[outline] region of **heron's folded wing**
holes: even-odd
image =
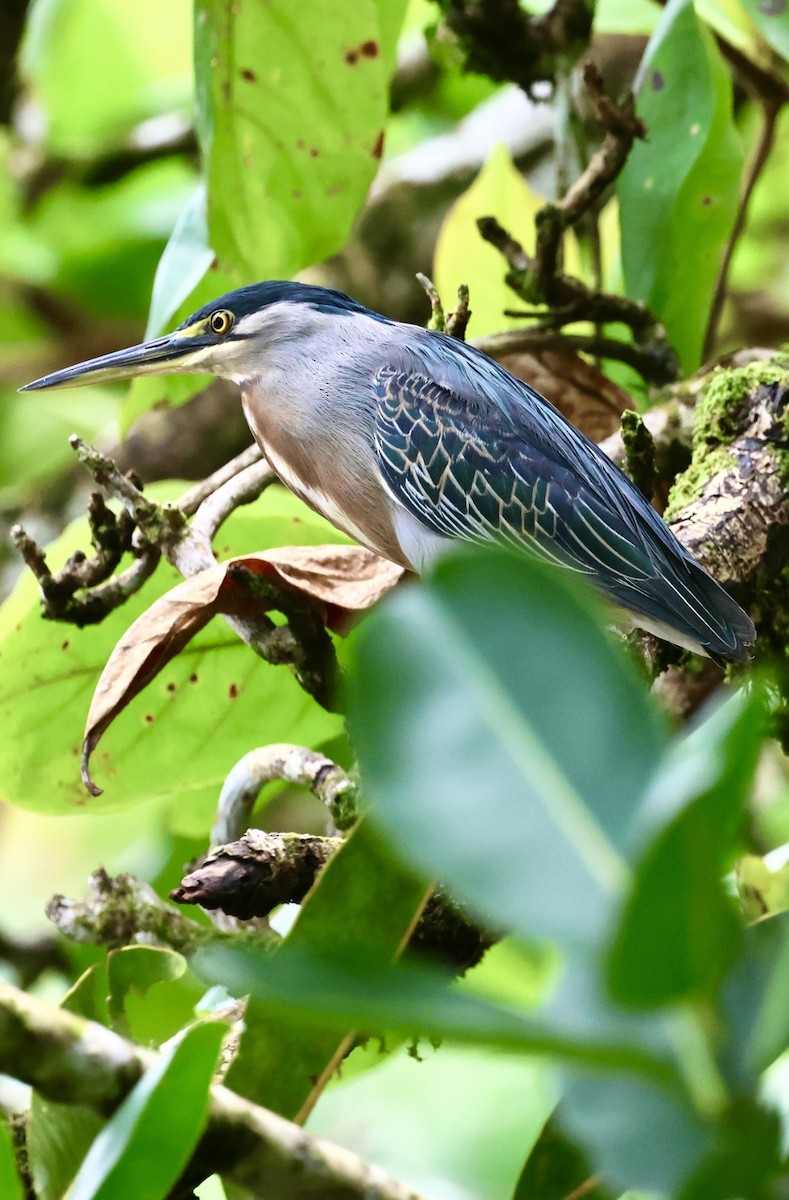
[[[373,384],[377,403],[376,450],[384,481],[397,501],[436,534],[471,541],[497,541],[532,551],[590,577],[605,595],[623,607],[676,630],[716,653],[738,655],[740,642],[748,639],[752,625],[736,604],[672,536],[657,515],[618,473],[609,503],[600,483],[604,476],[593,457],[588,482],[565,454],[548,457],[544,437],[539,448],[529,441],[526,431],[510,426],[488,403],[458,394],[417,373],[385,368],[378,371]]]

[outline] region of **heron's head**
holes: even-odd
[[[309,315],[316,312],[342,314],[365,313],[364,307],[340,293],[319,287],[285,281],[270,281],[245,287],[229,293],[197,310],[172,333],[62,369],[25,385],[20,392],[129,379],[147,375],[209,374],[239,382],[265,368],[266,355],[272,346],[290,337],[298,338],[309,322]]]

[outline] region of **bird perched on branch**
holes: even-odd
[[[245,414],[253,434],[284,483],[337,526],[381,555],[418,573],[452,540],[501,543],[533,552],[585,576],[637,626],[720,661],[746,659],[756,633],[750,618],[681,544],[625,474],[539,394],[475,348],[448,336],[384,318],[338,292],[298,283],[271,281],[238,289],[201,308],[171,334],[61,370],[27,385],[23,391],[172,373],[207,373],[239,385]]]

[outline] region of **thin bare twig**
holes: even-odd
[[[716,282],[703,346],[702,359],[705,363],[712,357],[717,337],[718,329],[726,295],[729,270],[734,251],[745,227],[749,205],[756,184],[769,158],[774,146],[778,117],[783,109],[784,101],[771,96],[761,99],[762,121],[757,142],[744,182],[736,218],[725,247]]]
[[[446,324],[444,311],[441,299],[435,284],[423,273],[417,272],[416,276],[417,280],[424,290],[431,304],[431,318],[426,328],[440,332],[444,332]]]

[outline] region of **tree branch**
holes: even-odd
[[[126,509],[117,519],[98,494],[93,497],[91,524],[96,557],[90,560],[78,552],[56,576],[49,571],[43,551],[17,526],[14,533],[16,544],[40,583],[46,617],[83,625],[103,618],[138,589],[153,572],[161,554],[186,578],[217,564],[211,542],[218,528],[237,507],[254,501],[277,478],[257,448],[250,448],[208,479],[186,491],[182,505],[158,505],[144,495],[135,478],[123,474],[112,459],[74,436],[70,440],[79,460],[90,470],[98,484]],[[240,568],[234,572],[239,583],[286,617],[287,625],[277,626],[263,611],[255,617],[224,615],[224,619],[240,638],[267,662],[289,665],[305,690],[325,707],[333,710],[338,702],[336,691],[338,673],[334,647],[315,605],[305,597]],[[133,546],[141,556],[139,563],[97,588],[93,585],[113,571],[124,550]],[[195,513],[191,526],[186,514]]]
[[[208,1125],[193,1159],[192,1173],[196,1182],[214,1172],[226,1173],[235,1183],[258,1193],[264,1180],[267,1193],[279,1200],[313,1200],[317,1194],[337,1200],[421,1200],[416,1193],[337,1145],[315,1137],[281,1117],[246,1100],[218,1083],[210,1088]],[[36,1088],[45,1098],[59,1103],[85,1105],[106,1116],[113,1113],[156,1057],[104,1027],[0,983],[0,1070]]]
[[[282,780],[308,787],[326,807],[337,830],[348,830],[358,818],[359,786],[335,763],[323,755],[305,747],[288,744],[273,744],[251,751],[235,764],[225,779],[219,799],[217,815],[210,837],[211,848],[239,839],[249,827],[252,812],[262,787],[274,780]]]
[[[529,305],[546,306],[546,311],[522,314],[539,318],[538,333],[552,333],[552,348],[572,350],[582,349],[632,363],[649,382],[667,383],[679,376],[679,362],[658,319],[642,305],[621,296],[594,291],[578,279],[561,272],[561,250],[564,234],[595,209],[604,193],[618,176],[635,140],[645,135],[644,125],[636,115],[631,94],[618,106],[605,94],[602,78],[592,62],[586,62],[582,71],[586,90],[596,118],[604,131],[603,141],[578,179],[558,202],[546,204],[536,217],[536,249],[532,256],[491,216],[477,221],[481,236],[499,251],[510,268],[505,278],[508,286]],[[597,335],[580,344],[576,335],[572,340],[557,332],[562,326],[585,320],[599,326],[618,321],[630,327],[635,345]]]

